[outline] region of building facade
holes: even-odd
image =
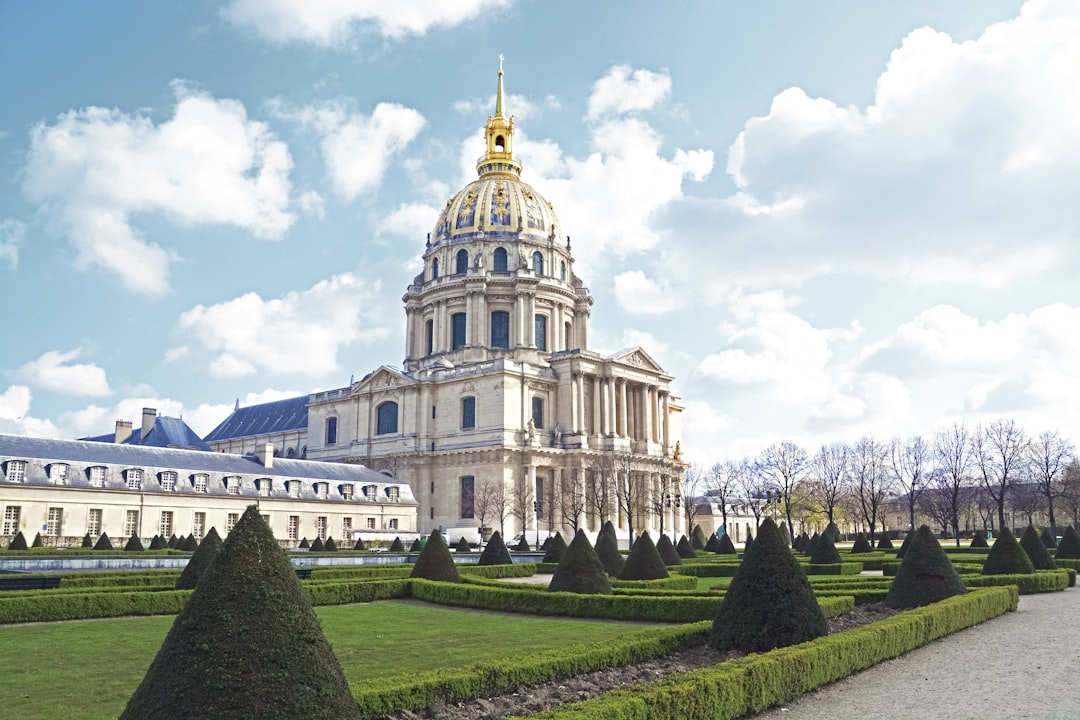
[[[520,178],[522,166],[513,154],[514,120],[503,113],[503,75],[500,69],[495,111],[485,126],[485,151],[476,164],[478,178],[451,197],[437,219],[423,251],[423,268],[403,294],[406,328],[405,360],[401,369],[383,365],[351,385],[307,397],[306,457],[317,460],[363,464],[411,486],[418,503],[421,532],[441,529],[451,537],[535,531],[538,537],[554,530],[595,529],[608,518],[622,531],[686,532],[680,502],[684,467],[679,456],[682,406],[671,390],[672,377],[640,347],[605,356],[589,349],[589,323],[593,299],[574,269],[572,247],[550,203]],[[236,413],[205,439],[216,450],[274,439],[269,436],[229,431],[239,420]]]

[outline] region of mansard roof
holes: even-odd
[[[238,408],[204,438],[207,443],[239,438],[295,431],[307,432],[308,422],[308,396],[304,395],[292,398]]]
[[[212,451],[211,447],[202,439],[180,418],[157,416],[154,425],[146,436],[142,436],[141,430],[135,428],[129,438],[121,444],[168,448],[180,448],[204,451]],[[104,443],[115,443],[115,433],[103,435],[83,438],[81,440]]]

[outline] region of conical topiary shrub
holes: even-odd
[[[86,533],[83,538],[81,544],[81,548],[92,548],[94,543],[94,542],[89,533]]]
[[[543,561],[545,563],[557,563],[561,562],[562,558],[568,547],[560,533],[557,532],[549,538]]]
[[[1032,524],[1029,524],[1022,535],[1020,542],[1021,546],[1028,556],[1036,570],[1052,570],[1057,568],[1056,564],[1041,539],[1038,532]]]
[[[891,540],[887,535],[883,535],[878,542],[877,547],[878,550],[889,551],[893,550],[894,546]]]
[[[808,540],[806,547],[803,551],[804,555],[808,556],[812,556],[820,540],[820,536],[816,531]]]
[[[31,545],[32,548],[39,548],[44,546],[40,533],[37,533]]]
[[[792,543],[792,549],[800,553],[805,553],[805,550],[809,541],[809,537],[804,530],[804,532],[794,539]]]
[[[810,557],[810,564],[820,565],[840,563],[842,560],[834,544],[833,534],[826,530],[819,538],[813,553]]]
[[[859,532],[856,537],[851,550],[851,554],[859,554],[872,552],[873,549],[870,544],[864,533]]]
[[[823,533],[830,535],[834,545],[842,540],[842,536],[838,528],[834,522],[830,522]]]
[[[697,555],[690,543],[689,539],[684,535],[683,535],[676,546],[676,550],[681,558],[688,559],[697,557]]]
[[[461,582],[461,578],[457,570],[447,545],[438,531],[433,531],[428,538],[409,577],[446,582]]]
[[[336,542],[334,541],[332,537],[328,537],[324,546],[324,551],[329,552],[336,552],[338,549]]]
[[[94,550],[113,550],[113,546],[107,534],[103,532],[94,545]]]
[[[729,534],[726,533],[718,539],[718,548],[715,552],[718,554],[735,555],[737,554],[737,550]]]
[[[462,536],[456,545],[455,550],[456,552],[463,553],[471,552],[472,549],[470,544],[466,538]]]
[[[254,505],[243,514],[176,620],[157,655],[120,718],[124,720],[170,720],[176,718],[314,718],[322,720],[357,720],[361,715],[338,662],[324,636],[315,613],[290,564]]]
[[[694,550],[704,550],[708,541],[700,525],[695,525],[692,531],[690,541]]]
[[[174,534],[172,534],[169,539],[167,544],[169,548],[173,549],[177,549],[179,546],[179,538]]]
[[[8,548],[10,550],[27,550],[28,548],[25,538],[22,531],[18,531],[9,543]]]
[[[588,594],[610,594],[612,589],[603,564],[583,531],[579,530],[570,544],[565,550],[548,586],[548,591],[561,591]]]
[[[662,534],[659,541],[656,544],[656,548],[665,566],[682,565],[682,560],[667,534]]]
[[[321,538],[317,537],[311,544],[309,551],[314,553],[315,552],[323,552],[325,549],[324,543]]]
[[[197,550],[199,542],[197,538],[193,534],[189,534],[183,541],[181,544],[180,549],[184,551],[193,552]]]
[[[716,553],[720,552],[720,547],[721,539],[714,533],[709,536],[704,548],[704,552]]]
[[[985,531],[978,530],[973,533],[973,537],[969,547],[976,548],[989,548]]]
[[[754,542],[754,538],[752,533],[748,532],[746,539],[744,543],[744,548],[743,552],[745,558],[745,554],[749,552]]]
[[[618,541],[614,526],[608,520],[602,527],[596,539],[594,548],[597,555],[600,559],[608,575],[612,577],[619,577],[625,564],[625,559],[618,547]]]
[[[1040,534],[1040,538],[1045,547],[1051,550],[1057,549],[1057,541],[1055,535],[1049,527],[1044,527]]]
[[[1019,544],[1009,529],[1003,527],[994,542],[983,564],[982,574],[989,575],[1025,573],[1034,573],[1034,567],[1028,555]]]
[[[897,559],[903,559],[906,553],[907,549],[911,542],[915,531],[909,531],[906,536],[899,550],[897,551],[896,556]]]
[[[128,540],[124,548],[125,551],[143,551],[144,547],[138,534],[133,534]]]
[[[903,610],[922,606],[967,592],[965,586],[952,563],[928,526],[924,525],[911,534],[907,551],[883,603],[890,608]]]
[[[782,542],[784,543],[785,547],[791,547],[791,540],[789,532],[786,523],[782,522],[778,526],[780,533]]]
[[[389,552],[404,552],[405,549],[402,541],[400,537],[396,536],[393,541],[389,547]],[[359,538],[357,542],[360,542]]]
[[[215,527],[211,527],[197,549],[188,560],[187,564],[175,583],[175,588],[179,590],[194,589],[210,564],[214,560],[224,544]]]
[[[778,529],[771,519],[766,518],[758,530],[758,536],[733,577],[714,620],[710,641],[712,646],[722,651],[762,652],[807,641],[825,635],[828,627],[805,573],[796,558],[782,542]]]
[[[151,550],[157,550],[166,549],[168,546],[166,540],[159,535],[155,535],[152,539],[149,548]]]
[[[1080,534],[1070,525],[1064,530],[1061,541],[1057,548],[1055,556],[1059,559],[1080,559]]]
[[[670,577],[664,562],[647,532],[642,532],[633,545],[619,576],[619,580],[650,580]]]
[[[354,545],[353,549],[357,551],[363,551],[367,549],[361,537],[358,537]]]
[[[310,549],[310,544],[306,537],[303,537],[300,542],[298,546],[299,549]]]
[[[418,537],[413,542],[410,547],[410,552],[419,552],[423,549],[423,544]]]
[[[551,540],[550,534],[543,542],[539,547],[539,551],[546,552],[550,544]]]
[[[517,544],[514,549],[517,551],[526,552],[532,549],[527,541],[524,533],[523,532]]]
[[[505,565],[512,564],[513,561],[507,549],[499,531],[495,531],[492,535],[480,556],[478,561],[478,565]]]

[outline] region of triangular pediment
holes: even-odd
[[[610,356],[611,360],[620,363],[636,367],[652,372],[663,374],[665,373],[664,369],[646,352],[642,348],[638,347],[620,351]]]
[[[416,380],[397,369],[384,365],[375,370],[353,385],[351,390],[351,394],[397,388],[402,386],[415,384]]]

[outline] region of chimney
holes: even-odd
[[[117,420],[115,423],[114,443],[121,444],[125,442],[132,434],[132,421]]]
[[[144,439],[153,429],[156,423],[157,413],[156,408],[148,408],[144,407],[142,411],[142,422],[140,439]]]
[[[270,443],[266,443],[259,449],[261,450],[259,458],[265,468],[272,468],[274,455],[274,445]]]

